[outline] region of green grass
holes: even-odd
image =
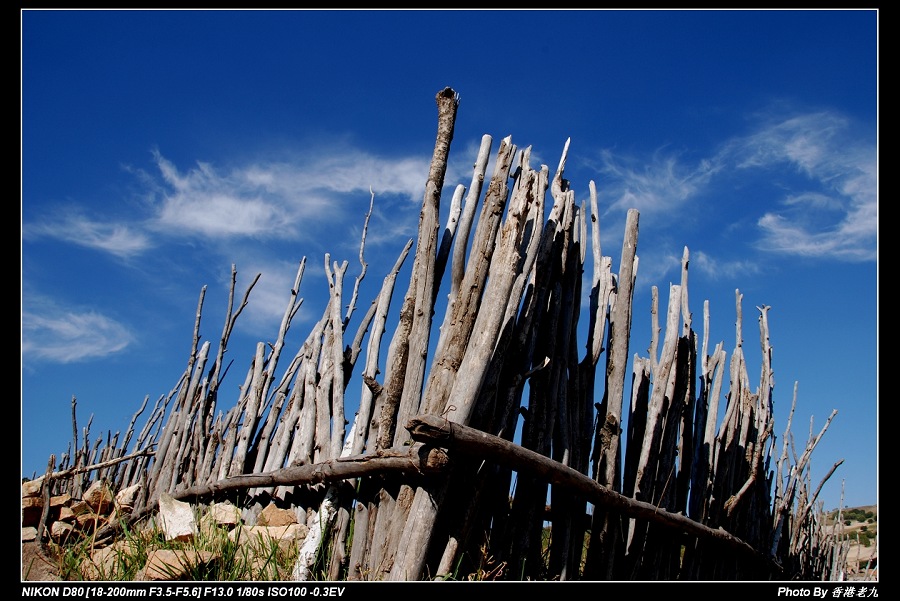
[[[104,562],[94,563],[91,559],[99,550],[93,535],[73,536],[61,543],[50,543],[49,551],[56,559],[60,580],[67,581],[85,580],[134,581],[139,575],[139,571],[144,568],[151,553],[157,550],[166,550],[210,553],[215,558],[210,562],[187,563],[182,579],[197,581],[235,581],[288,580],[299,551],[299,544],[279,545],[277,541],[257,533],[257,540],[247,540],[245,535],[239,543],[234,542],[226,528],[216,526],[201,528],[191,542],[167,541],[161,529],[153,524],[146,524],[141,528],[131,529],[123,528],[112,545],[106,547],[114,558]],[[173,571],[171,577],[177,576]]]

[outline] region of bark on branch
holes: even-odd
[[[49,480],[61,479],[70,476],[102,469],[110,466],[129,461],[136,458],[155,455],[152,448],[146,448],[129,455],[112,459],[98,463],[81,467],[74,467],[64,470],[51,473],[46,476]]]
[[[630,518],[641,519],[686,533],[720,542],[733,549],[765,561],[771,565],[771,560],[765,557],[744,541],[721,529],[713,529],[679,514],[670,513],[651,504],[626,497],[598,483],[589,477],[567,466],[501,438],[431,415],[419,415],[409,421],[406,427],[414,440],[475,456],[498,463],[517,471],[529,472],[550,482],[570,489],[582,495],[590,502],[617,511]]]
[[[441,472],[447,468],[448,460],[444,451],[422,444],[415,444],[403,449],[392,449],[381,451],[374,455],[357,455],[327,460],[319,463],[291,467],[260,474],[246,474],[228,477],[207,485],[198,485],[173,493],[172,498],[179,499],[208,496],[228,491],[256,487],[283,485],[314,484],[326,482],[335,482],[347,479],[392,473],[423,475]]]

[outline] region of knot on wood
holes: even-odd
[[[442,473],[446,471],[450,464],[450,459],[446,451],[437,447],[422,446],[419,451],[419,455],[420,469],[423,474],[429,474]]]
[[[621,432],[618,419],[614,415],[608,414],[605,419],[604,424],[601,430],[599,438],[603,449],[610,449],[615,438],[621,434]]]
[[[409,420],[406,427],[413,439],[422,442],[437,444],[448,441],[452,439],[452,425],[449,421],[439,417],[430,415],[420,415]]]

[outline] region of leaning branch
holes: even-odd
[[[590,502],[617,511],[630,518],[641,519],[686,533],[718,541],[734,549],[773,565],[771,560],[758,553],[751,545],[720,528],[714,529],[694,521],[681,514],[674,514],[648,503],[627,497],[613,491],[574,469],[508,441],[479,430],[461,425],[433,415],[419,415],[409,421],[406,427],[414,440],[476,456],[490,462],[495,462],[511,469],[531,473],[549,482],[575,491]]]
[[[443,471],[448,463],[446,455],[442,450],[419,444],[400,449],[381,450],[377,454],[357,455],[327,460],[319,463],[295,466],[260,474],[246,474],[228,477],[207,485],[198,485],[173,493],[172,498],[179,499],[209,496],[229,491],[257,487],[285,485],[316,484],[326,482],[333,482],[365,476],[381,475],[393,473],[424,475]]]
[[[156,453],[148,447],[129,455],[82,467],[74,467],[64,470],[51,473],[45,476],[49,480],[55,480],[60,479],[74,475],[101,469],[120,463],[126,462],[139,457],[148,456],[152,456]]]

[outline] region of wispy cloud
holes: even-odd
[[[865,243],[848,222],[843,222],[830,232],[812,232],[799,220],[772,213],[768,213],[759,219],[759,227],[764,230],[764,235],[757,245],[764,250],[809,257],[821,257],[825,256],[850,261],[869,261],[875,259],[875,248]]]
[[[691,254],[690,261],[690,269],[698,271],[702,273],[707,277],[711,279],[733,279],[750,274],[754,274],[759,273],[760,269],[758,263],[751,261],[726,261],[717,259],[702,251],[698,251]]]
[[[786,165],[806,176],[806,189],[789,191],[779,202],[780,207],[765,212],[757,221],[762,234],[756,246],[766,251],[811,257],[828,257],[842,260],[869,261],[876,259],[877,219],[877,186],[876,151],[874,146],[854,136],[850,122],[828,111],[791,117],[771,123],[749,136],[733,140],[725,150],[733,156],[737,169],[771,169]]]
[[[421,203],[429,160],[408,157],[378,158],[359,151],[343,149],[329,156],[321,152],[315,159],[274,162],[253,161],[224,170],[202,161],[184,170],[158,152],[153,155],[156,170],[126,169],[140,186],[139,193],[145,212],[120,223],[94,221],[83,208],[60,209],[55,216],[23,224],[23,239],[50,239],[91,248],[123,258],[132,258],[153,249],[161,264],[174,259],[168,251],[183,243],[196,247],[193,259],[226,266],[235,263],[245,280],[260,272],[262,276],[251,294],[253,301],[239,320],[238,329],[277,333],[301,257],[311,250],[299,296],[328,296],[322,257],[327,250],[336,261],[351,260],[345,286],[352,290],[362,227],[373,191],[375,203],[366,241],[367,259],[382,245],[399,249],[416,231],[418,211],[397,210],[397,204]],[[29,295],[23,317],[23,356],[62,363],[92,359],[123,351],[132,340],[127,327],[96,311],[62,309]],[[305,302],[293,321],[300,322],[318,319],[320,309]],[[292,252],[285,242],[296,247]]]
[[[765,167],[786,163],[792,164],[812,177],[816,177],[827,164],[842,163],[839,155],[835,155],[834,143],[846,129],[848,124],[846,120],[833,113],[821,112],[781,118],[770,117],[754,132],[746,136],[733,138],[725,147],[724,151],[732,155],[736,168]]]
[[[365,213],[348,215],[348,207],[367,207],[371,189],[382,203],[385,196],[406,202],[421,202],[429,166],[429,158],[406,157],[382,158],[354,149],[341,149],[330,154],[324,150],[292,161],[255,161],[225,169],[216,168],[212,163],[200,161],[188,169],[182,169],[159,152],[153,153],[157,173],[136,169],[128,169],[144,188],[148,213],[131,222],[106,222],[91,218],[78,210],[68,210],[55,217],[23,225],[23,238],[46,237],[92,248],[123,257],[136,255],[162,243],[161,237],[226,241],[238,239],[296,240],[317,233],[336,224],[355,223]],[[406,235],[408,228],[402,227],[396,235]]]
[[[243,279],[248,283],[257,273],[262,274],[250,294],[248,305],[237,323],[239,329],[251,332],[260,332],[274,341],[289,301],[291,290],[297,274],[299,263],[291,263],[281,260],[269,260],[258,256],[254,258],[242,258],[240,262]],[[324,281],[323,266],[313,265],[307,262],[298,292],[300,300],[324,290],[327,297],[328,286]],[[295,324],[319,318],[319,316],[309,316],[310,306],[305,300],[291,324]],[[223,287],[228,285],[227,281],[222,283]],[[241,295],[247,285],[241,289]]]
[[[649,219],[654,226],[666,228],[698,214],[692,204],[708,202],[711,195],[719,194],[726,182],[738,182],[742,188],[770,188],[775,179],[783,192],[759,202],[759,212],[753,218],[757,228],[755,246],[760,250],[784,254],[858,261],[875,261],[877,232],[877,154],[874,146],[856,132],[848,120],[828,111],[778,118],[768,117],[749,134],[728,139],[710,157],[691,162],[685,161],[680,153],[660,149],[647,159],[618,155],[607,149],[601,153],[603,179],[598,186],[609,214],[621,214],[631,207],[642,212],[642,226]],[[679,216],[677,220],[665,220],[670,216]]]
[[[23,239],[38,239],[43,237],[61,240],[65,242],[109,253],[121,258],[127,258],[141,253],[153,246],[150,238],[142,232],[140,227],[123,223],[111,223],[95,221],[74,209],[61,209],[57,215],[40,222],[23,224],[22,233]]]
[[[403,157],[391,159],[374,156],[360,151],[349,151],[338,155],[323,156],[312,162],[301,165],[279,164],[271,167],[272,174],[295,190],[312,189],[340,193],[363,193],[367,199],[370,187],[378,195],[389,194],[407,197],[410,201],[421,202],[430,165],[430,157],[417,158]]]
[[[201,162],[182,174],[171,161],[156,152],[155,159],[161,175],[166,185],[158,202],[157,214],[151,221],[151,227],[161,231],[183,235],[197,235],[208,238],[230,237],[234,236],[253,237],[263,235],[273,238],[293,237],[296,233],[295,221],[282,195],[284,190],[279,188],[280,181],[255,167],[221,174],[210,164]]]
[[[27,359],[43,360],[60,363],[71,363],[108,356],[122,351],[133,342],[133,336],[128,327],[101,313],[90,309],[75,310],[61,307],[51,300],[44,298],[29,298],[28,307],[22,314],[22,352],[23,362]]]
[[[378,196],[386,194],[421,200],[428,169],[428,161],[410,158],[385,159],[353,150],[330,156],[322,154],[311,161],[257,163],[236,167],[222,174],[208,163],[202,163],[183,173],[158,153],[155,159],[167,187],[160,197],[155,227],[162,230],[172,230],[186,234],[194,233],[205,237],[260,236],[271,238],[295,238],[301,234],[344,219],[348,195],[358,195],[361,202],[369,198],[370,187]]]
[[[677,211],[704,189],[720,167],[705,159],[694,165],[686,164],[677,153],[666,153],[662,148],[645,161],[634,157],[617,156],[607,149],[602,152],[603,172],[604,179],[601,188],[603,195],[613,199],[609,205],[609,211],[624,212],[634,207],[642,212],[662,213],[666,214]]]

